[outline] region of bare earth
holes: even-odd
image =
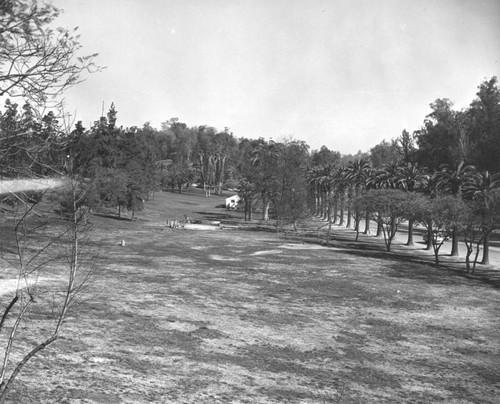
[[[355,247],[352,232],[337,229],[331,247],[278,236],[274,233],[224,229],[217,231],[171,229],[164,225],[166,218],[182,217],[182,206],[189,206],[192,217],[213,219],[228,213],[214,208],[220,199],[160,193],[136,223],[93,216],[97,238],[104,253],[92,288],[69,318],[62,338],[32,361],[19,378],[10,396],[11,403],[284,403],[499,403],[500,389],[500,293],[494,265],[469,278],[450,261],[446,268],[434,268],[431,255],[397,245],[393,254],[384,253],[382,240],[369,239]],[[121,239],[126,240],[125,247],[118,246]]]

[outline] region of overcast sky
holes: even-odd
[[[411,131],[418,129],[429,112],[429,104],[437,98],[450,98],[460,110],[472,102],[481,81],[499,75],[500,0],[146,0],[52,0],[54,4],[65,10],[57,22],[64,27],[79,26],[84,54],[99,52],[98,63],[107,67],[103,72],[88,76],[85,82],[66,92],[68,109],[87,127],[100,116],[103,102],[106,112],[113,101],[118,112],[118,124],[125,126],[141,126],[148,121],[155,127],[175,116],[189,126],[206,125],[222,129],[228,126],[236,137],[280,139],[284,136],[306,141],[314,150],[324,145],[345,154],[366,151],[384,139],[389,140],[400,135],[403,129]]]

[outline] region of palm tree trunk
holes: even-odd
[[[452,235],[452,245],[451,256],[459,256],[458,245],[458,235],[456,231],[456,229],[454,229]]]
[[[413,236],[414,220],[412,219],[411,218],[408,222],[408,237],[406,245],[408,246],[412,246],[414,245]]]
[[[337,222],[338,216],[338,201],[337,197],[335,197],[333,205],[333,223],[335,224]]]
[[[367,211],[365,214],[365,225],[364,234],[370,234],[370,213]]]
[[[340,204],[340,217],[339,226],[343,226],[344,224],[344,195],[341,195]]]
[[[490,235],[489,233],[484,237],[483,248],[483,257],[481,263],[482,264],[487,265],[490,263],[489,256],[489,249],[490,239]]]
[[[382,231],[383,231],[381,222],[380,217],[379,217],[377,221],[377,228],[376,237],[381,237],[382,235]]]
[[[269,220],[269,212],[270,202],[267,198],[263,196],[263,213],[262,220],[267,221]]]

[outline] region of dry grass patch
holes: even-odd
[[[11,402],[64,403],[320,403],[497,403],[500,395],[500,291],[479,280],[462,278],[428,265],[375,254],[356,255],[340,243],[333,248],[287,241],[271,233],[226,230],[215,232],[162,229],[159,223],[148,227],[133,223],[113,230],[111,226],[98,237],[106,251],[92,294],[82,301],[66,325],[64,337],[30,364],[19,380],[11,396]],[[125,248],[117,245],[121,238],[128,240]]]

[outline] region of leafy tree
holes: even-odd
[[[390,251],[393,240],[402,221],[406,220],[408,208],[408,196],[402,191],[394,189],[373,189],[368,191],[363,195],[358,198],[359,207],[371,212],[372,219],[378,222],[382,230],[387,251]]]
[[[244,204],[244,220],[247,221],[247,220],[251,221],[253,218],[253,204],[257,195],[256,189],[254,184],[248,181],[242,180],[238,186],[237,192],[239,197],[243,200]]]
[[[311,156],[311,166],[339,165],[341,158],[341,154],[337,151],[329,150],[326,146],[322,146],[319,150],[312,151]]]
[[[467,208],[463,200],[450,195],[441,195],[431,198],[422,195],[420,198],[413,198],[410,207],[413,215],[417,218],[418,222],[425,226],[435,255],[435,263],[439,266],[439,251],[445,240],[450,237],[453,233],[461,230],[463,225],[463,219],[467,213]]]
[[[483,255],[482,264],[489,264],[489,241],[491,233],[500,226],[500,173],[492,175],[487,171],[483,172],[473,172],[467,179],[464,185],[464,196],[469,200],[473,200],[474,213],[474,217],[481,216],[480,227],[482,232],[483,248]]]
[[[500,160],[498,157],[500,154],[500,91],[497,78],[495,76],[490,79],[483,82],[478,88],[477,97],[471,104],[470,108],[467,112],[469,120],[469,138],[471,154],[471,161],[480,171],[500,172]]]
[[[406,164],[415,162],[416,155],[417,149],[415,143],[416,132],[411,135],[407,130],[403,130],[401,135],[394,141],[393,140],[393,145],[397,151],[398,155],[399,155],[398,160]]]
[[[430,105],[432,110],[424,122],[424,127],[416,133],[416,138],[418,149],[416,156],[418,162],[432,170],[437,170],[441,165],[456,166],[459,159],[455,152],[459,149],[458,144],[459,125],[457,117],[458,113],[452,109],[453,103],[448,99],[438,99]]]
[[[288,140],[281,144],[276,167],[276,183],[277,187],[270,193],[270,198],[275,211],[277,222],[277,232],[284,224],[291,223],[296,230],[297,221],[308,215],[307,202],[307,186],[305,176],[306,165],[308,164],[308,147],[304,142],[291,140]]]
[[[271,201],[275,198],[274,194],[282,185],[278,177],[276,168],[281,154],[282,144],[271,141],[267,142],[261,138],[259,143],[253,152],[252,161],[255,172],[255,184],[260,193],[263,207],[262,209],[263,215],[262,220],[269,221],[269,209]]]
[[[466,266],[468,271],[473,273],[475,270],[481,248],[481,244],[484,242],[483,219],[481,212],[481,206],[475,201],[467,201],[467,209],[465,214],[462,219],[462,226],[460,234],[464,239],[464,242],[466,246]],[[474,256],[471,263],[471,257],[474,252]]]
[[[370,149],[370,158],[373,168],[379,168],[387,164],[397,161],[399,158],[399,152],[395,142],[388,142],[384,139],[382,142],[375,146]]]

